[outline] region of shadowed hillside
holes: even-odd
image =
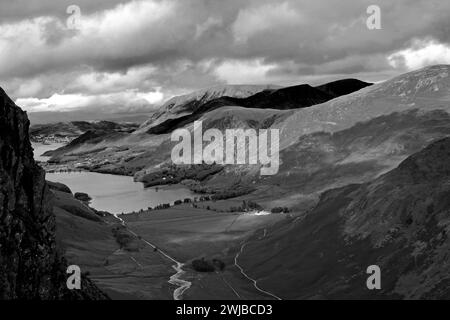
[[[171,119],[175,119],[189,115],[197,111],[198,108],[211,101],[213,101],[222,97],[245,98],[262,91],[277,89],[278,87],[269,85],[265,86],[251,85],[229,85],[225,86],[219,86],[193,92],[193,93],[175,97],[163,104],[148,120],[143,123],[137,132],[139,133],[148,131],[152,127],[160,124]]]
[[[397,168],[369,183],[349,186],[325,192],[316,207],[303,218],[269,231],[267,237],[248,244],[240,260],[251,276],[258,279],[261,286],[285,298],[316,298],[321,299],[352,298],[450,299],[450,266],[448,262],[450,221],[450,137],[436,142],[402,162]],[[377,264],[381,268],[382,291],[369,291],[366,287],[366,267]]]

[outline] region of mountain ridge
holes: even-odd
[[[249,243],[240,258],[240,262],[251,276],[263,287],[284,298],[293,299],[385,299],[393,298],[420,299],[449,299],[450,268],[445,257],[450,247],[449,233],[450,229],[450,138],[444,138],[433,143],[404,161],[395,169],[368,183],[350,185],[322,193],[318,204],[304,216],[293,222],[267,230],[267,237]],[[382,290],[371,291],[366,288],[366,268],[371,265],[377,265],[381,268]]]
[[[145,131],[152,123],[158,124],[164,121],[172,119],[177,116],[181,116],[195,111],[198,106],[220,97],[225,96],[240,98],[244,98],[261,91],[275,89],[279,86],[271,85],[225,85],[223,86],[217,86],[201,89],[184,95],[176,96],[170,99],[157,109],[151,117],[141,125],[141,129],[137,132]]]
[[[450,112],[450,70],[450,65],[436,65],[407,73],[386,81],[362,89],[351,94],[339,97],[327,102],[298,110],[284,119],[275,124],[273,128],[280,129],[280,149],[288,148],[300,136],[315,132],[334,132],[348,128],[359,122],[366,121],[381,115],[401,111],[405,111],[414,109],[429,110],[441,109]]]
[[[353,79],[345,79],[336,81],[317,87],[313,87],[307,84],[298,85],[269,90],[263,90],[247,97],[240,97],[224,95],[211,99],[196,101],[195,108],[183,113],[179,113],[177,117],[169,117],[165,120],[161,121],[161,119],[155,123],[150,120],[144,123],[137,132],[146,132],[150,134],[159,134],[166,133],[181,127],[198,119],[206,113],[222,107],[231,106],[236,106],[254,109],[275,109],[282,110],[299,109],[322,103],[333,99],[339,96],[348,94],[359,90],[373,84]],[[159,114],[170,113],[166,106],[159,110]],[[189,104],[178,106],[178,108],[190,108]]]

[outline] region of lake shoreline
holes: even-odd
[[[129,176],[122,176],[84,171],[76,172],[46,173],[46,180],[53,182],[61,183],[68,186],[74,192],[82,192],[88,194],[92,199],[91,206],[97,210],[109,212],[115,214],[130,213],[144,211],[162,205],[172,205],[177,201],[188,199],[192,199],[198,195],[189,190],[186,186],[180,185],[174,185],[149,188],[145,188],[143,184],[135,181]]]

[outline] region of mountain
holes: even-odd
[[[62,122],[47,124],[34,125],[30,127],[30,132],[31,140],[34,141],[47,138],[51,136],[63,138],[75,138],[90,130],[101,130],[115,132],[131,132],[137,129],[138,125],[133,123],[119,123],[108,121],[74,121],[72,122]]]
[[[118,135],[112,135],[104,130],[95,130],[96,132],[87,132],[65,147],[53,152],[46,153],[49,155],[61,156],[68,152],[72,153],[79,149],[91,149],[97,150],[118,145],[120,138],[134,141],[138,144],[147,144],[146,140],[162,140],[147,136],[150,134],[162,135],[171,133],[175,129],[187,126],[200,119],[207,123],[210,116],[214,118],[218,114],[229,114],[229,112],[216,112],[216,110],[225,108],[227,110],[233,106],[236,113],[233,118],[239,123],[239,117],[244,114],[249,127],[256,128],[268,128],[283,114],[279,111],[275,117],[273,110],[261,111],[257,110],[272,109],[281,110],[306,107],[332,99],[338,93],[328,93],[323,90],[306,85],[302,85],[278,89],[273,86],[236,86],[215,87],[208,89],[197,91],[191,94],[173,98],[166,103],[147,121],[142,124],[129,138]],[[372,84],[350,79],[333,82],[327,86],[340,94],[346,91],[355,91]],[[260,114],[259,119],[263,114],[267,115],[264,119],[260,119],[259,124],[253,123],[251,118],[246,115],[250,112],[240,112],[245,109],[254,110],[251,112]],[[219,120],[215,119],[213,123],[218,124]],[[95,147],[100,141],[102,146]],[[225,120],[229,125],[233,122]]]
[[[387,81],[363,89],[348,95],[342,96],[322,104],[298,110],[294,113],[274,124],[274,128],[280,129],[281,148],[285,148],[296,141],[300,136],[316,132],[335,132],[349,128],[359,122],[367,121],[374,118],[392,113],[417,109],[427,111],[440,109],[448,112],[450,108],[450,65],[436,65],[402,75]]]
[[[397,168],[368,183],[350,185],[323,193],[317,206],[301,218],[267,230],[267,236],[249,242],[240,256],[239,262],[251,277],[258,280],[259,286],[286,299],[384,299],[395,298],[418,299],[450,299],[450,266],[448,262],[448,254],[450,247],[450,138],[445,138],[434,143],[403,161]],[[377,264],[381,269],[381,291],[371,291],[366,288],[366,268]]]
[[[155,128],[142,127],[131,134],[115,135],[90,135],[76,141],[67,148],[56,151],[52,161],[60,163],[79,163],[93,171],[132,175],[139,181],[152,184],[154,177],[173,174],[177,179],[168,181],[177,181],[184,176],[170,170],[171,151],[175,143],[170,141],[170,134],[174,128],[181,127],[192,130],[192,119],[203,120],[203,128],[217,128],[224,130],[229,128],[280,129],[280,171],[274,176],[259,176],[259,165],[225,166],[224,170],[216,170],[201,181],[207,190],[234,187],[237,180],[241,184],[250,185],[257,190],[252,196],[265,202],[268,207],[288,206],[294,210],[304,210],[303,202],[317,201],[318,194],[328,189],[340,187],[348,184],[366,182],[394,168],[403,160],[432,142],[450,135],[450,123],[448,113],[450,106],[449,82],[450,66],[438,65],[415,71],[334,99],[324,103],[299,109],[282,110],[223,105],[209,109],[208,105],[231,98],[223,97],[209,101],[198,108],[200,112],[170,120],[175,122],[166,127],[160,126],[161,132],[147,133]],[[253,99],[257,95],[280,96],[275,89],[262,92],[244,99]],[[329,88],[342,87],[333,83]]]
[[[195,106],[193,109],[191,102],[183,106],[184,113],[173,113],[168,106],[164,106],[159,112],[162,114],[172,113],[170,117],[166,117],[164,120],[160,117],[159,121],[150,120],[143,124],[139,131],[145,131],[151,134],[158,134],[167,133],[197,120],[204,114],[213,110],[227,106],[237,106],[254,109],[275,109],[282,110],[299,109],[326,102],[339,96],[354,92],[371,85],[371,84],[352,79],[346,79],[337,81],[315,88],[306,84],[277,89],[269,89],[261,91],[247,97],[232,96],[224,95],[215,97],[209,95],[207,99],[195,100]],[[181,108],[178,106],[177,111]]]
[[[248,108],[273,109],[285,110],[290,109],[307,107],[312,105],[321,103],[333,99],[335,96],[314,88],[309,85],[304,84],[304,85],[293,86],[272,91],[264,91],[256,94],[241,101],[236,101],[237,104]]]
[[[267,108],[283,110],[294,109],[299,109],[322,103],[331,100],[340,96],[349,94],[372,85],[371,83],[367,83],[356,79],[343,79],[317,87],[313,87],[307,84],[288,87],[270,91],[264,91],[237,102],[241,106],[249,108],[254,108],[267,109]]]
[[[344,80],[339,80],[321,85],[316,87],[315,88],[325,92],[335,97],[337,97],[349,94],[362,89],[369,86],[373,85],[372,83],[368,83],[357,79],[342,79]]]
[[[121,138],[126,137],[126,133],[120,131],[110,130],[99,130],[89,130],[76,138],[64,146],[56,150],[47,151],[42,155],[47,156],[61,155],[76,149],[85,144],[94,145],[102,143],[105,140],[113,141]],[[95,151],[98,151],[102,148],[100,147]]]
[[[218,86],[196,91],[187,95],[177,96],[169,100],[165,103],[146,121],[141,125],[141,129],[137,132],[145,132],[151,127],[159,124],[165,121],[190,114],[196,111],[198,107],[210,101],[224,96],[228,97],[243,98],[250,96],[258,92],[266,90],[270,90],[278,88],[277,86],[269,85],[226,85],[224,86]]]
[[[319,194],[328,189],[369,181],[394,168],[410,155],[419,151],[434,141],[450,136],[450,107],[449,82],[450,66],[434,66],[406,74],[348,95],[337,98],[325,103],[278,116],[271,127],[280,129],[280,170],[276,175],[268,177],[251,177],[259,184],[269,186],[277,186],[278,198],[273,200],[271,206],[286,205],[295,209],[304,210],[303,200],[317,199]],[[267,198],[270,193],[264,194]]]
[[[408,156],[422,149],[431,142],[450,135],[450,114],[442,110],[425,111],[415,110],[409,110],[380,116],[370,120],[358,123],[349,128],[335,132],[317,132],[300,136],[297,141],[281,151],[280,156],[281,162],[280,169],[277,175],[265,178],[264,183],[271,185],[280,185],[283,190],[306,194],[320,192],[326,189],[342,186],[352,183],[357,183],[371,179],[395,167]]]
[[[83,277],[82,290],[69,291],[66,286],[67,276],[66,272],[67,264],[62,256],[58,252],[55,240],[55,217],[51,207],[52,196],[45,180],[45,173],[36,163],[33,158],[33,151],[30,143],[28,130],[29,122],[25,112],[15,105],[2,89],[0,89],[0,200],[0,216],[2,220],[0,227],[0,299],[103,299],[107,297],[89,280]]]

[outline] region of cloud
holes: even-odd
[[[196,28],[195,39],[199,39],[200,38],[204,35],[210,30],[216,27],[220,27],[224,24],[221,18],[209,17],[206,21],[202,23],[197,25]]]
[[[38,95],[39,93],[43,88],[42,84],[39,80],[35,79],[31,79],[23,82],[18,86],[17,91],[15,94],[18,96],[26,97],[30,97]]]
[[[134,60],[141,61],[149,60],[157,56],[164,60],[163,48],[167,49],[174,40],[170,32],[151,32],[156,28],[165,23],[165,19],[174,14],[172,2],[133,1],[102,12],[89,15],[81,15],[76,25],[78,30],[71,30],[60,19],[44,16],[9,24],[0,25],[0,46],[2,50],[0,57],[0,68],[2,76],[32,76],[39,73],[62,69],[66,70],[84,64],[111,69],[122,69],[132,66]]]
[[[55,94],[48,98],[41,99],[35,98],[20,98],[15,102],[28,112],[65,111],[77,110],[88,111],[92,104],[96,106],[95,111],[110,113],[139,112],[148,111],[148,106],[162,101],[163,94],[159,91],[143,93],[130,90],[124,92],[107,94],[92,95],[74,94]]]
[[[299,12],[297,12],[293,7],[292,9],[287,1],[282,3],[270,3],[255,7],[251,7],[240,11],[235,22],[233,23],[232,28],[234,37],[237,42],[245,42],[250,38],[258,34],[279,28],[283,29],[287,27],[300,27],[304,21],[304,19]]]
[[[102,108],[111,112],[124,109],[155,108],[159,100],[163,101],[174,95],[205,87],[228,83],[269,83],[285,85],[312,82],[323,82],[341,77],[355,77],[371,81],[379,81],[404,71],[435,63],[448,63],[450,39],[450,2],[437,0],[401,0],[380,2],[382,21],[382,30],[370,30],[366,27],[367,7],[374,2],[370,0],[326,0],[320,1],[298,0],[78,0],[74,4],[71,0],[0,0],[0,85],[15,99],[31,109]],[[68,28],[66,8],[73,4],[79,5],[82,14],[75,30]]]
[[[228,83],[233,84],[263,84],[268,82],[267,74],[271,69],[275,68],[275,65],[265,64],[260,58],[255,60],[243,61],[237,60],[225,61],[216,67],[214,71],[218,78]]]
[[[411,47],[394,53],[388,57],[390,65],[396,68],[406,68],[410,70],[418,69],[428,65],[439,64],[450,64],[450,45],[439,43],[433,40],[415,40]]]

